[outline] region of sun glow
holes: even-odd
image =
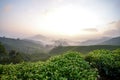
[[[42,20],[40,20],[38,21],[42,21],[38,23],[38,26],[43,26],[43,29],[49,29],[49,31],[55,32],[61,34],[68,35],[72,35],[83,34],[83,31],[81,30],[88,28],[95,28],[97,24],[98,26],[101,21],[100,16],[93,11],[91,11],[82,7],[80,7],[72,5],[66,5],[68,6],[63,6],[58,8],[54,8],[53,10],[48,11],[48,12],[43,14]]]

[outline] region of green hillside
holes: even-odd
[[[66,54],[50,58],[48,61],[44,62],[25,63],[16,64],[16,65],[11,64],[7,65],[0,65],[0,80],[96,80],[97,78],[98,73],[96,69],[92,68],[87,61],[86,62],[82,56],[81,58],[81,55],[77,52],[69,52],[71,53],[66,53]]]
[[[99,45],[83,46],[59,46],[52,49],[53,50],[48,49],[48,47],[44,47],[41,43],[36,43],[32,41],[25,40],[15,39],[0,37],[0,42],[3,44],[7,51],[5,51],[9,53],[11,50],[15,50],[16,53],[19,53],[24,61],[31,61],[46,60],[50,57],[54,55],[56,55],[64,53],[68,51],[75,51],[80,52],[84,54],[86,54],[91,51],[98,49],[105,49],[112,50],[118,48],[120,48],[120,45]]]
[[[120,37],[116,37],[111,39],[110,39],[99,44],[106,45],[120,45]]]
[[[119,73],[120,75],[120,53],[119,55],[120,49],[117,49],[112,51],[106,50],[95,50],[91,52],[87,55],[86,56],[82,56],[81,53],[77,52],[72,52],[72,51],[67,52],[64,54],[52,57],[45,62],[40,62],[40,61],[32,63],[33,62],[25,62],[17,64],[1,65],[0,66],[0,80],[119,80],[120,78]]]
[[[13,63],[14,64],[19,63],[25,61],[25,62],[29,62],[33,61],[31,62],[36,61],[40,61],[38,60],[45,61],[46,60],[50,57],[49,54],[45,53],[36,53],[32,54],[22,53],[15,50],[13,50],[7,51],[4,46],[4,45],[1,44],[1,41],[0,44],[0,64],[8,64]]]
[[[17,39],[9,38],[0,37],[0,42],[5,46],[6,50],[11,51],[9,50],[14,50],[25,53],[30,53],[28,54],[33,53],[45,52],[47,49],[45,50],[44,46],[42,44],[38,44],[32,41],[24,40]]]
[[[106,45],[93,45],[89,46],[62,46],[56,47],[50,51],[50,54],[53,55],[61,54],[68,51],[75,51],[80,52],[84,54],[85,54],[91,51],[98,49],[104,49],[113,50],[117,48],[120,48],[120,46]]]

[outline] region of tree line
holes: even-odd
[[[15,50],[13,50],[7,51],[4,46],[3,46],[1,42],[0,43],[0,64],[5,64],[14,63],[18,63],[23,61],[22,55],[18,52]]]

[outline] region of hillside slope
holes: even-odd
[[[104,49],[113,50],[117,48],[120,48],[120,46],[106,45],[92,45],[90,46],[60,46],[55,48],[50,51],[51,56],[52,55],[55,55],[64,53],[68,51],[75,51],[80,52],[84,54],[85,54],[91,51],[98,49]]]
[[[84,41],[79,44],[81,45],[96,45],[103,42],[108,40],[112,38],[109,37],[103,37],[99,39],[93,39]]]
[[[44,52],[44,46],[42,44],[38,44],[31,41],[24,40],[16,39],[8,38],[0,37],[0,41],[5,47],[8,51],[11,50],[16,50],[20,52],[29,53],[40,52]]]
[[[111,39],[110,39],[99,44],[106,45],[120,45],[120,37],[116,37]]]

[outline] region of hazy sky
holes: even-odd
[[[106,36],[118,36],[120,33],[120,0],[0,0],[0,36],[17,37],[25,37],[27,36],[39,34],[56,36],[65,37],[69,36],[75,37],[88,38],[94,36],[94,37],[99,36],[105,35]]]

